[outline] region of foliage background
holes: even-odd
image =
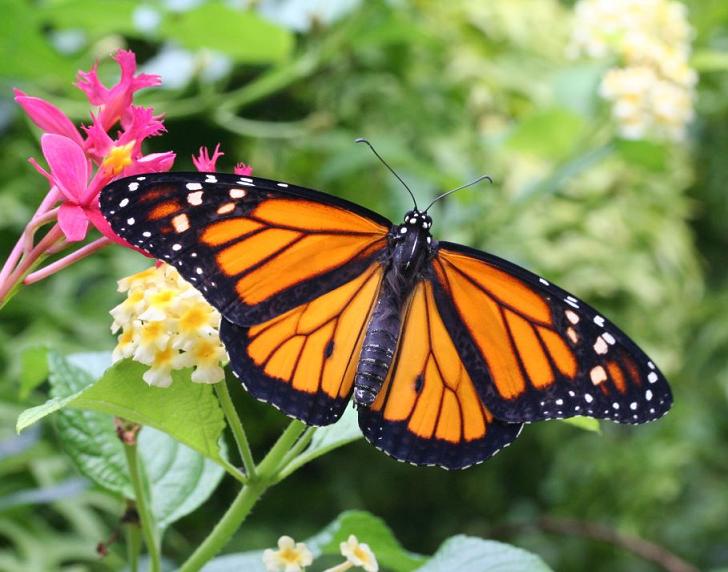
[[[728,454],[728,292],[728,192],[728,5],[721,0],[686,1],[695,33],[693,65],[700,73],[696,117],[686,144],[618,141],[596,87],[608,63],[566,58],[573,3],[553,0],[307,2],[262,0],[247,12],[228,3],[192,1],[8,0],[0,24],[0,251],[6,254],[47,188],[25,160],[40,156],[36,134],[12,101],[12,85],[55,102],[79,122],[87,108],[70,78],[119,47],[132,47],[149,71],[162,73],[166,88],[145,92],[141,101],[166,114],[168,133],[146,148],[178,152],[177,170],[191,168],[190,156],[201,145],[223,144],[228,169],[239,159],[253,165],[257,175],[293,181],[354,200],[397,220],[409,205],[407,196],[354,138],[367,135],[414,189],[420,201],[488,171],[497,184],[460,193],[435,209],[435,235],[485,249],[529,267],[601,308],[646,348],[672,380],[676,406],[658,424],[637,428],[602,425],[602,434],[582,432],[558,421],[529,426],[515,445],[482,466],[458,474],[395,463],[361,441],[311,464],[263,500],[229,550],[268,547],[283,533],[302,539],[318,530],[344,509],[363,508],[383,517],[409,550],[430,554],[447,537],[460,533],[503,539],[536,552],[559,571],[656,570],[655,566],[615,546],[544,530],[543,517],[579,519],[652,540],[708,571],[728,567]],[[111,247],[44,282],[25,289],[3,310],[0,333],[0,570],[7,555],[57,554],[68,570],[121,570],[120,552],[98,562],[93,548],[116,528],[121,510],[118,500],[95,489],[74,471],[50,423],[17,437],[13,428],[18,411],[46,399],[46,387],[25,391],[34,374],[34,348],[41,344],[63,351],[108,350],[113,344],[107,311],[119,301],[114,281],[148,263],[135,254]],[[185,554],[201,540],[234,495],[234,484],[226,481],[204,507],[176,524],[165,539],[171,553]],[[253,401],[240,389],[233,394],[247,421],[255,450],[264,451],[286,423],[279,413]],[[100,69],[116,74],[107,57]]]

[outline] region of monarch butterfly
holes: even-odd
[[[175,266],[223,315],[220,336],[228,351],[232,370],[253,396],[310,425],[328,425],[339,419],[353,394],[363,434],[373,445],[398,460],[459,470],[486,460],[518,437],[524,423],[580,415],[635,424],[656,420],[669,410],[672,400],[670,388],[655,364],[620,330],[592,308],[546,280],[501,258],[455,243],[436,241],[430,233],[432,218],[415,206],[398,225],[359,205],[317,191],[262,178],[213,173],[157,173],[130,177],[113,182],[100,194],[101,209],[114,231],[132,244]]]

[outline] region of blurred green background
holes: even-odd
[[[421,202],[487,171],[496,182],[459,193],[434,209],[435,236],[488,250],[532,269],[602,309],[652,355],[671,380],[676,402],[671,414],[654,424],[635,428],[602,423],[602,434],[585,432],[558,421],[530,425],[513,447],[479,467],[457,473],[399,465],[361,441],[309,465],[261,501],[228,550],[270,547],[282,533],[304,539],[345,509],[363,508],[383,517],[408,549],[430,554],[447,537],[459,533],[501,539],[536,552],[558,571],[653,571],[661,568],[617,546],[573,534],[588,527],[549,526],[572,518],[652,541],[705,570],[728,569],[728,242],[728,6],[725,0],[686,1],[694,35],[690,64],[699,74],[694,120],[684,141],[622,140],[598,91],[600,79],[615,61],[566,57],[573,28],[573,2],[552,0],[316,1],[72,0],[4,1],[0,29],[0,255],[3,259],[48,188],[26,160],[40,155],[36,131],[12,100],[12,86],[55,102],[77,122],[88,121],[88,105],[72,83],[75,73],[99,59],[102,78],[114,83],[118,69],[107,56],[121,46],[135,50],[143,70],[163,75],[163,88],[144,91],[138,101],[166,115],[167,134],[148,142],[145,152],[176,150],[176,170],[191,168],[190,154],[220,141],[226,154],[217,167],[228,171],[239,160],[253,165],[255,175],[294,182],[344,196],[397,220],[410,205],[407,195],[354,137],[366,136],[410,184]],[[119,302],[114,281],[149,263],[135,253],[112,247],[22,292],[3,310],[0,325],[0,570],[16,556],[43,555],[37,562],[70,570],[121,570],[119,555],[98,561],[93,549],[118,526],[122,503],[87,484],[74,470],[49,422],[18,437],[13,429],[18,411],[47,398],[44,386],[30,393],[21,391],[22,372],[40,343],[67,352],[111,349],[108,310]],[[165,539],[172,556],[189,554],[232,499],[236,485],[226,480],[204,507],[176,524]],[[257,452],[269,446],[286,422],[279,413],[252,400],[241,389],[234,392]]]

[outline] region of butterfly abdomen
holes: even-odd
[[[362,346],[354,382],[354,399],[357,405],[368,407],[373,403],[385,380],[393,359],[401,326],[401,302],[398,292],[385,286],[381,292],[371,316]]]

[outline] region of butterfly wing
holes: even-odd
[[[264,179],[225,174],[185,173],[161,173],[126,178],[114,182],[102,191],[100,199],[101,210],[115,232],[134,245],[175,266],[183,277],[197,287],[227,320],[243,326],[264,322],[336,288],[364,272],[385,249],[391,223],[379,215],[352,203],[315,191]]]
[[[669,410],[672,400],[670,389],[663,375],[643,351],[620,330],[589,306],[558,287],[516,265],[494,256],[456,244],[440,243],[440,248],[433,263],[436,300],[452,336],[459,341],[460,352],[481,396],[496,417],[513,423],[585,415],[625,423],[643,423],[659,418]]]
[[[485,460],[513,441],[520,433],[521,423],[505,423],[496,419],[482,402],[449,334],[446,329],[435,302],[432,284],[428,281],[420,281],[416,287],[404,317],[400,341],[389,375],[377,398],[370,408],[360,408],[359,413],[360,426],[366,438],[379,449],[400,460],[419,465],[435,465],[450,469],[462,469]]]
[[[253,396],[310,425],[325,425],[335,422],[341,415],[350,397],[356,365],[367,321],[375,301],[383,273],[381,265],[375,262],[358,277],[311,301],[300,305],[268,321],[249,327],[238,326],[226,320],[221,325],[220,335],[228,351],[233,372]]]

